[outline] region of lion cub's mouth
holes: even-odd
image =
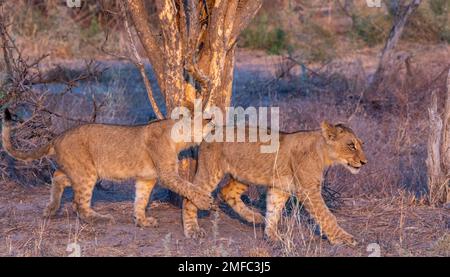
[[[353,174],[358,174],[362,166],[354,166],[349,163],[348,163],[344,166]]]

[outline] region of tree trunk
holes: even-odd
[[[446,185],[446,204],[450,209],[450,181],[449,183],[450,175],[450,69],[447,78],[447,88],[446,99],[443,117],[443,139],[441,151],[442,155],[442,166],[444,171],[447,184]]]
[[[427,148],[428,152],[428,156],[426,161],[428,172],[428,183],[430,204],[434,205],[448,202],[448,196],[449,192],[448,187],[449,178],[448,171],[449,167],[448,162],[449,157],[447,152],[448,150],[448,142],[446,142],[448,130],[446,131],[444,126],[449,124],[444,124],[438,112],[438,98],[436,92],[433,91],[432,96],[431,107],[428,109],[429,117],[430,130]],[[449,117],[448,110],[446,110],[443,118],[448,120]],[[449,92],[447,89],[447,102]]]
[[[231,101],[236,42],[241,31],[246,28],[261,6],[262,0],[174,0],[170,1],[162,0],[156,0],[160,31],[155,31],[149,24],[144,2],[140,0],[127,0],[128,11],[131,17],[140,40],[156,75],[158,84],[165,99],[166,111],[166,117],[170,116],[171,112],[175,107],[184,106],[192,110],[195,98],[201,98],[204,105],[208,107],[215,105],[225,111],[225,107],[229,106]],[[195,164],[191,158],[180,163],[180,174],[191,181],[195,172]],[[172,196],[176,205],[178,197]]]
[[[376,71],[373,76],[372,80],[367,91],[366,95],[369,99],[376,93],[379,87],[383,80],[383,75],[387,67],[386,65],[391,58],[395,48],[400,38],[403,33],[404,28],[410,15],[417,9],[421,2],[421,0],[412,0],[408,6],[401,10],[398,7],[398,3],[396,6],[397,11],[394,20],[394,22],[381,54],[380,60]]]
[[[128,9],[141,42],[152,65],[157,77],[158,84],[165,98],[168,115],[174,108],[181,105],[192,107],[195,97],[201,97],[205,103],[223,108],[230,104],[233,77],[235,45],[239,34],[249,23],[261,6],[261,0],[248,0],[240,1],[236,0],[170,1],[156,1],[156,4],[161,30],[157,35],[150,27],[145,7],[142,0],[128,0]]]

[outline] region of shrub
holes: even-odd
[[[279,54],[284,51],[288,49],[288,44],[287,35],[285,31],[280,27],[270,23],[266,14],[262,14],[257,17],[254,21],[241,35],[240,46],[247,48],[255,49],[259,49],[266,50],[270,54]]]
[[[384,41],[386,37],[386,32],[384,28],[377,24],[383,25],[381,21],[385,21],[386,18],[375,17],[371,16],[365,17],[353,15],[353,23],[354,21],[353,27],[354,33],[365,42],[368,46],[372,47]]]
[[[431,10],[435,15],[440,16],[444,15],[447,11],[449,6],[449,0],[429,0],[428,3]]]

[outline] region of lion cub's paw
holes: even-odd
[[[340,245],[344,244],[353,247],[357,246],[358,242],[357,241],[353,236],[348,233],[344,231],[341,233],[340,233],[332,238],[329,238],[330,243],[334,245]]]
[[[109,214],[105,214],[105,215],[97,213],[95,213],[88,216],[81,216],[81,219],[86,222],[91,224],[100,223],[115,224],[115,220],[113,216]]]
[[[197,191],[192,199],[190,199],[191,201],[198,209],[203,210],[208,210],[212,207],[213,201],[213,199],[211,195],[206,194],[203,192],[201,192]]]
[[[152,217],[145,217],[143,218],[135,219],[135,222],[136,226],[141,227],[157,227],[158,225],[158,221],[156,218]]]
[[[56,215],[58,209],[59,208],[52,205],[48,205],[44,210],[42,216],[44,218],[49,218],[55,215]]]
[[[258,224],[263,224],[265,221],[265,217],[263,215],[256,211],[253,211],[253,214],[249,217],[247,221],[251,223]]]
[[[266,227],[264,234],[264,239],[271,242],[279,242],[280,240],[280,238],[277,229],[267,228]]]
[[[205,237],[206,233],[206,231],[198,226],[197,227],[187,228],[185,229],[184,233],[186,238],[197,239]]]

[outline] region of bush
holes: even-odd
[[[308,61],[315,62],[323,62],[328,61],[336,57],[337,54],[336,50],[337,36],[325,29],[320,25],[311,21],[306,21],[297,31],[296,35],[295,48],[300,51],[302,58]]]
[[[447,11],[449,6],[449,0],[429,0],[429,6],[432,11],[435,15],[440,16],[444,15]]]
[[[365,17],[353,15],[353,23],[354,21],[353,27],[354,33],[366,43],[370,48],[384,41],[386,37],[386,32],[384,27],[377,24],[383,25],[380,21],[386,21],[386,18],[372,17]]]
[[[96,17],[92,17],[89,25],[83,32],[87,38],[91,38],[96,36],[97,35],[101,32],[101,27]]]
[[[269,22],[268,17],[265,13],[256,18],[252,24],[241,34],[240,46],[247,48],[255,49],[259,49],[266,50],[270,54],[279,54],[288,49],[288,44],[286,32],[282,28],[278,26],[272,26]]]
[[[450,29],[448,26],[446,29],[445,28],[441,34],[441,40],[446,42],[449,43],[450,43]]]
[[[440,40],[445,42],[450,43],[450,35],[449,18],[450,0],[430,0],[429,3],[430,10],[434,13],[435,17],[435,18],[438,22],[437,23],[439,26],[439,32]]]
[[[406,26],[404,38],[416,42],[424,42],[422,43],[444,41],[449,42],[449,32],[450,30],[448,24],[448,4],[450,0],[430,0],[427,5],[420,6],[416,13],[410,17]]]

